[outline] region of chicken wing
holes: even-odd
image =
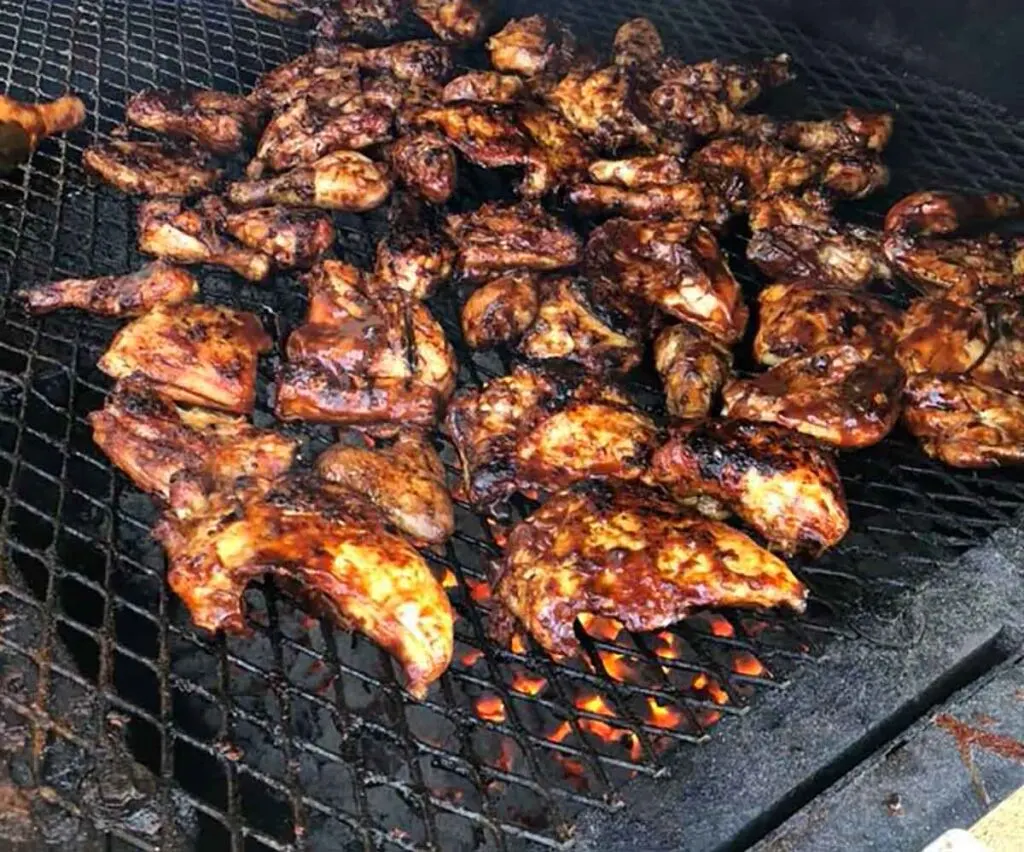
[[[582,252],[582,241],[578,235],[535,202],[524,202],[514,205],[487,203],[470,213],[450,214],[446,221],[447,233],[459,250],[459,269],[467,277],[474,278],[514,269],[551,270],[572,266],[579,262]]]
[[[478,508],[489,510],[501,504],[517,490],[530,495],[552,491],[583,479],[636,480],[645,472],[658,435],[655,424],[614,387],[585,375],[571,364],[548,364],[515,368],[511,374],[493,379],[481,388],[459,392],[450,405],[445,425],[462,462],[462,482],[466,499]]]
[[[899,403],[904,383],[904,373],[891,355],[867,348],[844,344],[824,348],[807,355],[790,358],[761,375],[750,379],[733,379],[723,388],[724,415],[736,419],[776,423],[841,448],[862,448],[879,442],[889,433],[899,415]]]
[[[215,153],[228,154],[241,150],[248,136],[258,130],[261,122],[261,111],[254,102],[245,97],[211,90],[201,90],[188,92],[147,89],[134,94],[127,103],[125,115],[128,122],[142,128],[173,137],[189,140]]]
[[[339,60],[343,62],[353,61],[366,71],[389,73],[401,80],[411,84],[426,82],[442,83],[451,77],[453,68],[452,51],[450,47],[435,40],[421,39],[404,41],[368,49],[353,45],[341,45],[338,49]]]
[[[575,58],[576,40],[566,26],[538,15],[528,17],[511,20],[497,33],[489,38],[487,43],[491,64],[497,71],[517,74],[529,79],[547,75],[555,77],[566,71]]]
[[[446,484],[444,467],[431,442],[420,431],[402,431],[390,446],[378,449],[336,444],[320,455],[316,462],[317,473],[326,480],[343,485],[366,496],[398,530],[418,542],[435,545],[444,543],[454,531],[455,525],[453,505]]]
[[[807,355],[823,348],[845,343],[891,353],[901,326],[899,313],[882,300],[866,293],[818,286],[811,282],[774,284],[762,290],[759,296],[760,324],[753,345],[754,356],[762,364],[773,366],[793,357]]]
[[[520,352],[532,360],[563,359],[577,363],[595,374],[627,373],[640,363],[644,349],[644,336],[639,329],[630,328],[630,323],[620,316],[612,316],[591,298],[588,283],[584,279],[565,276],[542,278],[539,284],[539,300],[534,321],[522,336],[518,346]]]
[[[608,282],[607,291],[618,308],[627,316],[635,313],[629,302],[639,300],[656,307],[667,314],[699,326],[726,343],[733,343],[743,335],[748,315],[739,284],[733,276],[714,236],[705,228],[681,221],[647,222],[614,218],[591,232],[585,251],[585,266],[592,278],[601,278]]]
[[[707,417],[715,399],[731,373],[732,357],[730,351],[711,335],[697,326],[687,323],[679,323],[665,328],[655,340],[654,349],[655,366],[664,384],[667,410],[671,415],[683,420],[698,420]]]
[[[778,137],[778,122],[764,115],[748,114],[735,109],[715,94],[695,89],[679,81],[671,80],[656,85],[644,98],[661,136],[679,141],[681,148],[690,149],[700,140],[733,135],[758,140],[770,140]]]
[[[537,316],[539,306],[536,277],[527,272],[512,272],[486,282],[472,293],[463,305],[461,312],[461,327],[466,344],[473,348],[485,348],[517,340],[530,328]]]
[[[893,117],[890,113],[872,112],[848,108],[837,118],[823,120],[787,122],[780,127],[779,138],[785,144],[806,151],[837,152],[881,152],[889,144],[893,129]]]
[[[582,183],[570,188],[567,199],[584,215],[598,214],[640,219],[669,218],[706,223],[714,228],[723,225],[731,215],[725,198],[716,186],[702,180],[686,179],[681,182],[663,186],[653,185],[638,189],[628,189],[612,185]]]
[[[250,96],[251,100],[267,109],[280,110],[297,100],[304,99],[330,105],[344,102],[362,92],[362,80],[359,65],[355,61],[342,62],[336,51],[321,48],[302,55],[269,71],[260,78]]]
[[[211,494],[204,506],[183,516],[169,511],[153,531],[168,553],[168,584],[187,606],[196,626],[208,631],[244,632],[243,591],[251,581],[269,573],[347,628],[360,630],[396,658],[403,668],[409,692],[420,699],[450,663],[453,647],[453,615],[447,596],[421,555],[401,536],[387,529],[375,507],[356,492],[308,474],[254,481],[240,488]]]
[[[442,284],[451,279],[456,259],[455,247],[433,225],[423,213],[419,203],[410,203],[410,199],[403,199],[390,210],[388,233],[377,243],[374,275],[368,280],[368,286],[375,290],[398,289],[418,299],[427,298]]]
[[[992,341],[986,309],[980,305],[965,305],[940,296],[916,300],[903,315],[895,350],[895,357],[908,376],[924,373],[949,374],[966,373],[989,352]]]
[[[297,99],[277,113],[265,129],[256,150],[256,158],[250,166],[249,175],[258,177],[263,165],[278,172],[310,164],[331,153],[342,150],[359,150],[391,139],[392,112],[387,108],[367,103],[363,96],[356,96],[338,105],[324,104],[304,98]]]
[[[573,184],[585,176],[587,165],[594,156],[590,146],[557,112],[537,103],[525,103],[516,110],[516,120],[532,141],[532,149],[529,153],[525,174],[519,189],[520,194],[527,198],[537,198],[562,186]]]
[[[615,64],[645,70],[653,68],[662,60],[664,53],[663,43],[655,25],[648,18],[638,17],[629,20],[620,25],[615,34],[613,42],[613,60]]]
[[[151,380],[160,392],[174,400],[189,404],[201,405],[240,414],[251,412],[254,404],[257,356],[270,350],[272,341],[255,315],[219,306],[200,304],[183,304],[176,306],[159,306],[122,327],[98,362],[99,369],[117,380],[138,372]]]
[[[443,89],[441,98],[444,103],[460,102],[464,101],[489,104],[508,105],[521,99],[526,94],[526,88],[522,78],[493,71],[470,71],[449,81]]]
[[[547,95],[547,99],[580,134],[602,150],[615,151],[630,147],[656,149],[659,144],[657,133],[641,116],[643,111],[629,69],[613,65],[593,71],[588,68],[575,69],[565,76]]]
[[[454,192],[457,179],[457,167],[455,155],[451,146],[441,134],[430,130],[403,135],[389,147],[389,158],[396,177],[416,194],[426,200],[438,205],[446,203]]]
[[[191,207],[180,200],[166,199],[154,199],[141,204],[138,216],[138,244],[141,252],[183,264],[207,263],[227,267],[248,280],[256,282],[265,280],[272,271],[272,261],[266,254],[227,240],[218,232],[227,215],[225,207],[218,197],[207,196]]]
[[[243,245],[272,259],[277,268],[285,269],[310,267],[334,245],[336,234],[331,216],[313,211],[297,210],[280,207],[261,207],[226,214],[223,219],[223,230]]]
[[[512,530],[493,592],[499,606],[492,614],[489,626],[492,636],[507,643],[516,627],[523,626],[545,651],[557,659],[573,656],[581,649],[573,629],[577,616],[586,613],[620,620],[630,632],[660,629],[682,619],[700,606],[786,607],[799,612],[804,610],[807,590],[782,561],[730,526],[680,510],[649,490],[617,489],[591,482],[558,494]]]
[[[66,279],[19,292],[18,296],[30,314],[42,314],[65,308],[75,308],[99,315],[116,317],[141,315],[158,305],[174,305],[192,300],[198,292],[198,283],[193,275],[186,270],[163,261],[155,261],[130,274],[86,279]]]
[[[185,409],[178,406],[146,377],[136,374],[120,380],[107,398],[102,409],[91,413],[88,418],[96,444],[140,489],[169,500],[172,480],[183,471],[196,475],[212,486],[229,486],[240,476],[276,477],[291,468],[298,442],[271,430],[256,428],[242,418],[201,409]]]
[[[0,170],[12,169],[29,158],[38,145],[45,137],[73,130],[85,121],[86,114],[85,105],[78,97],[68,95],[49,102],[27,104],[0,94],[0,127],[5,127],[5,137],[3,149],[0,153]]]
[[[667,59],[657,68],[655,76],[659,83],[677,83],[691,90],[712,95],[733,109],[742,109],[754,101],[766,90],[782,86],[794,79],[795,75],[791,67],[791,56],[783,53],[746,64],[724,62],[720,60],[711,60],[693,64],[686,64],[674,58]]]
[[[610,160],[605,158],[591,162],[588,168],[588,174],[593,181],[599,184],[607,184],[629,189],[642,189],[653,186],[669,186],[685,182],[685,174],[680,158],[666,153]]]
[[[812,439],[781,426],[740,420],[712,420],[694,428],[677,431],[655,454],[652,461],[652,478],[679,500],[707,497],[726,505],[776,550],[788,554],[804,550],[818,553],[836,544],[847,532],[849,523],[843,485],[832,454]]]
[[[315,32],[320,41],[335,42],[359,37],[381,39],[386,38],[391,31],[399,25],[405,5],[404,0],[332,0],[331,5],[319,11],[320,19],[317,24]]]
[[[342,150],[327,155],[308,165],[298,167],[271,179],[234,182],[227,187],[227,199],[236,206],[246,208],[277,204],[296,207],[311,207],[349,212],[363,212],[380,206],[390,194],[392,183],[386,167],[355,151]]]
[[[410,119],[414,128],[437,128],[455,148],[472,163],[485,168],[495,168],[530,165],[531,159],[531,144],[529,139],[513,120],[512,114],[500,107],[486,104],[463,102],[425,108],[415,113]]]
[[[491,3],[487,0],[412,0],[412,11],[426,23],[438,38],[446,42],[467,43],[476,41],[482,37],[487,26]]]
[[[876,280],[891,280],[892,270],[882,248],[882,235],[872,229],[840,222],[831,215],[824,200],[815,195],[797,196],[786,192],[768,198],[751,201],[749,208],[749,221],[752,235],[747,245],[747,257],[767,275],[775,279],[810,280],[829,286],[856,288],[863,287]]]
[[[89,172],[123,192],[137,195],[188,197],[212,190],[220,179],[221,172],[212,166],[206,155],[158,143],[117,140],[87,148],[82,157],[83,166]]]
[[[695,153],[689,161],[690,172],[696,177],[729,187],[728,196],[735,209],[744,209],[750,201],[807,186],[820,176],[820,168],[814,159],[805,153],[792,151],[772,142],[760,142],[736,138],[714,139]]]

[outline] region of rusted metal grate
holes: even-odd
[[[1010,519],[1024,500],[1024,482],[1017,473],[953,473],[925,459],[904,435],[843,460],[854,532],[825,559],[797,567],[814,592],[808,614],[800,619],[739,613],[703,614],[659,635],[617,635],[600,621],[589,626],[588,661],[559,666],[528,647],[507,651],[485,640],[488,562],[497,551],[482,521],[460,506],[457,536],[434,561],[458,608],[456,663],[422,704],[403,696],[387,656],[366,642],[303,615],[266,585],[249,590],[251,638],[210,638],[192,630],[185,610],[165,589],[163,555],[148,535],[154,509],[93,447],[84,417],[100,405],[110,383],[94,367],[116,324],[77,316],[30,320],[7,306],[12,290],[66,274],[123,272],[138,266],[132,201],[87,183],[80,165],[81,150],[119,125],[127,95],[143,87],[192,85],[244,92],[260,73],[305,49],[305,37],[224,2],[57,0],[46,4],[0,0],[0,58],[5,92],[29,100],[74,89],[89,103],[88,127],[42,145],[29,166],[0,182],[0,534],[4,542],[0,579],[0,721],[4,758],[0,779],[25,806],[25,821],[56,842],[106,837],[111,848],[310,849],[496,849],[567,844],[579,808],[618,808],[617,790],[636,774],[658,776],[671,770],[671,748],[692,748],[710,736],[720,716],[756,710],[758,692],[782,688],[807,665],[826,661],[831,642],[870,638],[872,615]],[[796,57],[802,81],[770,104],[791,114],[824,115],[847,104],[896,109],[899,129],[889,156],[896,180],[873,212],[912,187],[1014,188],[1024,154],[1022,127],[990,105],[940,86],[904,76],[770,22],[751,0],[700,0],[684,3],[547,4],[579,32],[601,42],[625,16],[652,16],[675,52],[689,58],[786,49]],[[289,276],[261,288],[204,269],[202,298],[255,310],[281,342],[304,308],[303,288]],[[339,217],[339,255],[366,262],[383,217]],[[480,382],[509,368],[501,354],[474,355],[460,348],[461,384]],[[437,296],[432,305],[454,341],[458,341],[457,288]],[[258,420],[270,421],[265,405],[279,352],[263,363]],[[309,457],[330,440],[329,430],[304,429]],[[752,288],[756,276],[739,260],[735,268]],[[514,3],[507,14],[536,11],[536,4]]]

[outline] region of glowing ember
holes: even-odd
[[[500,697],[495,695],[486,694],[477,698],[474,703],[474,707],[477,714],[480,718],[491,722],[500,723],[506,721],[507,716],[505,707]]]
[[[691,682],[692,689],[697,690],[702,690],[708,685],[708,676],[702,672],[695,675],[694,676]]]
[[[709,620],[709,625],[710,631],[714,636],[727,638],[735,636],[735,631],[731,623],[721,616],[717,615],[712,615]]]
[[[545,678],[530,673],[526,671],[514,671],[511,688],[514,691],[525,695],[534,696],[538,694],[546,687],[547,683]]]
[[[562,721],[556,729],[550,734],[546,738],[551,741],[557,743],[561,743],[573,733],[572,725],[567,721]]]
[[[697,715],[698,721],[701,726],[705,728],[711,727],[719,721],[721,717],[721,712],[709,710],[699,711]]]
[[[445,570],[442,580],[442,586],[446,589],[454,588],[458,586],[458,581],[456,576],[450,568]]]
[[[622,654],[612,652],[598,651],[598,655],[601,661],[603,667],[609,676],[616,681],[621,682],[628,680],[633,674],[632,666]]]
[[[507,738],[502,738],[499,755],[494,762],[494,767],[505,772],[510,772],[513,767],[515,755],[515,749],[513,741]]]
[[[671,705],[662,705],[653,697],[648,697],[647,701],[648,711],[648,720],[650,724],[662,728],[675,728],[679,726],[683,719],[683,714],[679,709]]]
[[[478,580],[471,578],[466,578],[466,582],[469,588],[471,598],[477,603],[485,603],[491,599],[491,590],[490,586],[486,581]]]
[[[587,613],[580,613],[579,619],[585,631],[594,638],[610,642],[616,641],[624,628],[621,622],[617,620]]]
[[[460,662],[467,667],[471,667],[483,657],[483,651],[476,648],[468,648],[460,657]]]
[[[658,645],[654,649],[655,654],[664,659],[680,659],[682,655],[681,641],[677,635],[667,632],[657,634]]]
[[[574,787],[580,790],[585,790],[588,786],[585,776],[585,770],[583,764],[578,760],[556,752],[553,756],[557,763],[561,766],[564,773]]]
[[[715,703],[720,705],[728,703],[729,699],[728,695],[714,679],[709,679],[706,689],[712,699]]]
[[[510,643],[510,647],[513,652],[520,655],[525,654],[527,649],[525,641],[521,634],[515,633],[512,637]]]
[[[736,673],[748,676],[755,677],[765,673],[765,667],[756,657],[749,653],[745,652],[741,652],[734,657],[732,661],[732,668]]]
[[[595,693],[585,697],[578,697],[574,702],[577,708],[593,714],[607,716],[611,717],[617,715],[603,695]]]

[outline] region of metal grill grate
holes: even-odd
[[[153,508],[93,447],[84,417],[101,404],[109,383],[93,366],[116,324],[75,316],[34,321],[6,309],[0,317],[0,534],[3,538],[0,721],[5,759],[0,780],[47,839],[67,842],[104,834],[118,848],[292,849],[402,848],[494,849],[567,843],[579,808],[617,808],[616,790],[637,773],[656,776],[669,771],[668,750],[703,742],[721,715],[745,713],[761,691],[782,688],[801,666],[825,660],[830,642],[873,638],[873,617],[946,562],[1008,521],[1024,500],[1024,482],[1017,473],[954,473],[927,461],[904,435],[843,461],[854,532],[826,558],[797,568],[814,592],[808,614],[800,619],[743,614],[697,616],[658,636],[612,636],[591,624],[587,663],[556,665],[538,652],[500,650],[484,640],[487,562],[496,552],[480,519],[460,507],[457,536],[434,561],[450,587],[458,612],[456,662],[422,705],[404,699],[386,654],[295,610],[268,586],[249,590],[253,637],[211,639],[192,630],[185,610],[165,589],[163,556],[148,535]],[[46,4],[0,0],[0,55],[8,94],[29,100],[74,89],[90,106],[87,128],[43,144],[27,168],[0,182],[0,286],[5,305],[12,290],[65,274],[126,272],[144,262],[134,249],[134,203],[111,191],[88,187],[80,165],[82,149],[118,126],[129,93],[153,85],[247,90],[260,73],[303,50],[304,38],[223,2],[59,0]],[[1022,128],[985,102],[899,74],[771,23],[752,0],[700,0],[686,3],[556,4],[553,11],[594,40],[607,39],[620,19],[642,12],[657,21],[672,51],[688,58],[783,49],[795,55],[803,81],[775,101],[779,109],[821,116],[847,104],[897,109],[899,130],[889,156],[896,177],[888,199],[914,187],[1012,188],[1024,155]],[[286,276],[262,289],[204,270],[203,298],[257,311],[280,340],[303,312],[302,287]],[[366,261],[380,217],[339,217],[341,255]],[[500,356],[460,352],[463,385],[507,370]],[[432,305],[457,340],[456,296],[449,291]],[[328,431],[309,429],[308,455],[330,440]],[[263,364],[262,403],[276,358]],[[750,286],[755,278],[740,261],[736,268]],[[509,15],[534,10],[517,3]]]

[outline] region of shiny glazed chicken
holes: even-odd
[[[128,122],[142,128],[193,142],[214,153],[228,154],[240,151],[248,136],[258,130],[261,124],[261,111],[249,98],[211,90],[176,92],[150,89],[136,93],[127,103],[125,115]]]
[[[114,140],[90,147],[82,154],[82,163],[86,170],[121,191],[132,195],[187,197],[211,191],[220,179],[220,171],[213,167],[207,155],[199,152],[158,143],[123,140]]]
[[[701,420],[708,415],[718,394],[731,374],[732,354],[720,341],[697,326],[687,323],[678,323],[665,328],[657,337],[654,344],[655,366],[663,382],[668,413],[683,420]]]

